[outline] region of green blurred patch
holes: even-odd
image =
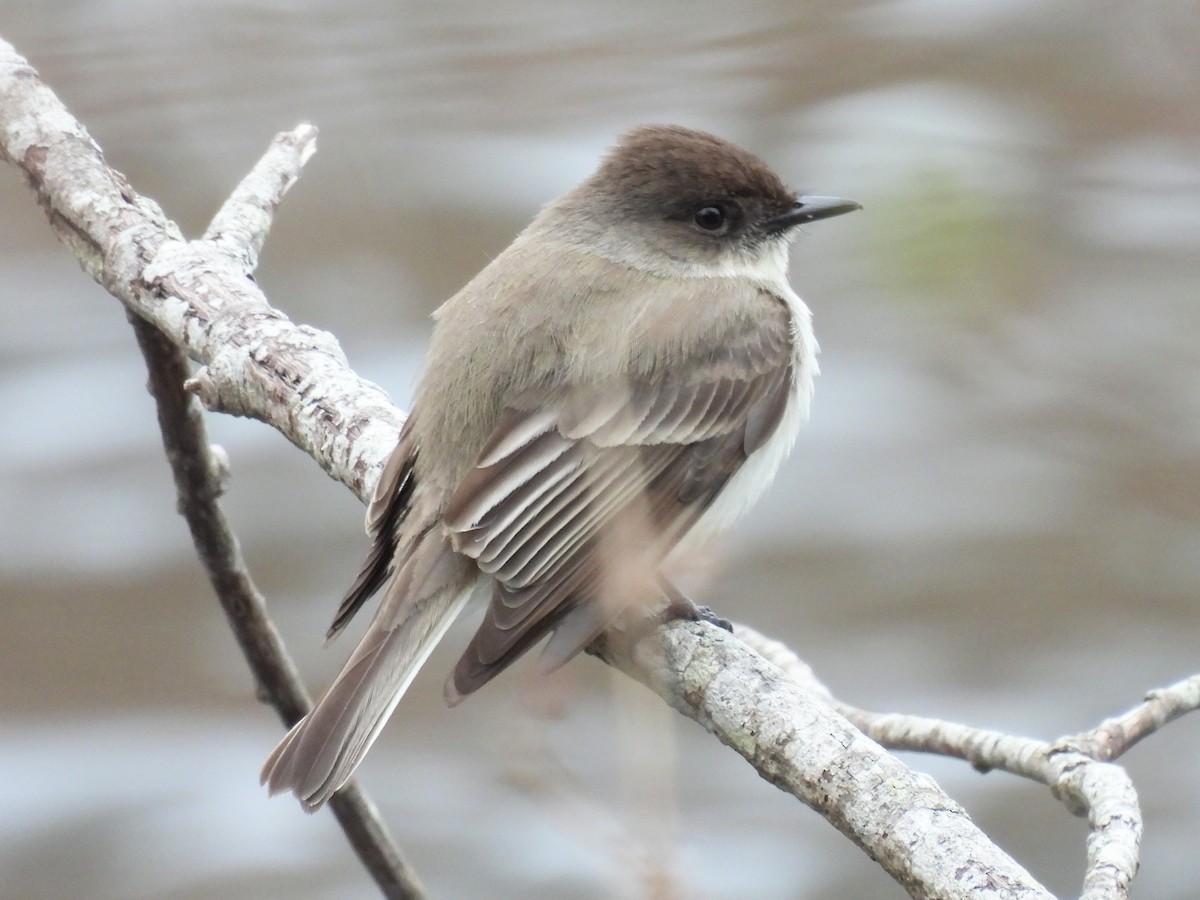
[[[1030,299],[1030,247],[1018,229],[1019,216],[1007,214],[999,199],[968,183],[959,173],[949,169],[928,169],[904,179],[893,192],[884,195],[871,204],[868,257],[872,261],[877,281],[887,294],[902,302],[913,303],[952,315],[985,315],[1013,303],[1022,305]]]

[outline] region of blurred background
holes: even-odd
[[[269,298],[295,320],[335,332],[354,366],[406,407],[434,309],[507,244],[542,204],[583,179],[620,130],[651,120],[706,128],[758,152],[799,189],[859,199],[865,211],[810,227],[793,252],[792,283],[813,309],[823,352],[813,416],[774,491],[689,583],[697,598],[794,646],[843,700],[873,709],[918,712],[1047,739],[1084,729],[1198,668],[1200,556],[1200,9],[1190,0],[1130,4],[1034,0],[695,3],[91,2],[4,0],[0,33],[30,59],[134,185],[195,236],[278,131],[307,119],[321,127],[320,150],[282,207],[258,273]],[[256,772],[281,730],[255,693],[178,517],[139,356],[122,311],[56,243],[16,170],[0,169],[0,604],[7,636],[0,662],[0,896],[19,898],[333,898],[374,894],[327,812],[308,818],[289,797],[267,801]],[[517,669],[453,712],[440,704],[440,684],[469,633],[465,622],[447,638],[359,772],[433,898],[902,897],[902,891],[820,818],[759,779],[738,757],[585,657],[551,680]],[[234,471],[226,502],[250,565],[311,688],[324,688],[356,636],[321,651],[322,632],[366,549],[360,504],[279,435],[257,423],[209,417]],[[913,757],[1056,894],[1078,893],[1087,828],[1038,786],[952,762]],[[1126,757],[1147,817],[1138,898],[1194,897],[1200,717],[1158,733]]]

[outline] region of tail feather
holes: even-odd
[[[265,761],[259,778],[272,794],[291,790],[310,813],[320,807],[348,780],[365,755],[417,673],[467,601],[475,579],[461,557],[453,553],[445,539],[426,532],[389,586],[376,616],[341,673],[314,709],[291,729]]]

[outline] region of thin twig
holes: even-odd
[[[1167,686],[1148,692],[1144,701],[1123,714],[1107,719],[1091,730],[1063,739],[1059,743],[1099,760],[1110,761],[1117,759],[1143,739],[1182,715],[1200,709],[1200,673]]]
[[[25,59],[0,39],[0,155],[20,169],[48,215],[53,231],[72,249],[86,272],[132,309],[135,296],[158,313],[181,310],[142,276],[149,263],[168,248],[201,253],[212,266],[232,273],[217,293],[228,308],[248,317],[272,318],[272,312],[248,278],[270,223],[270,214],[314,148],[315,129],[306,125],[280,137],[215,218],[206,242],[183,242],[179,229],[154,202],[137,194],[120,173],[106,164],[100,149]],[[198,407],[182,392],[188,369],[179,341],[168,340],[144,308],[141,317],[129,314],[149,369],[167,453],[175,475],[181,511],[187,519],[196,547],[259,685],[286,724],[293,722],[308,709],[308,700],[247,573],[235,539],[215,500],[220,494],[220,465],[207,442]],[[349,790],[332,806],[350,841],[388,897],[413,898],[423,895],[368,801]],[[304,334],[310,344],[322,345],[318,335]],[[186,327],[195,325],[196,309],[191,309]],[[352,469],[346,473],[352,482],[363,473]]]
[[[128,316],[149,371],[149,389],[155,400],[164,449],[174,476],[179,510],[187,522],[197,552],[257,684],[260,698],[274,707],[287,727],[307,712],[311,705],[299,676],[267,614],[265,602],[250,577],[235,536],[219,504],[225,467],[220,455],[211,450],[199,405],[182,387],[189,374],[186,357],[153,326],[129,312]],[[425,896],[415,876],[404,861],[376,810],[353,782],[331,799],[331,806],[351,845],[386,897],[396,900],[415,900]]]
[[[333,335],[291,322],[271,305],[247,272],[264,217],[311,151],[315,129],[305,124],[278,138],[264,159],[278,176],[243,180],[230,205],[250,205],[254,224],[242,230],[250,239],[236,239],[223,206],[210,228],[212,240],[184,241],[179,229],[151,199],[139,195],[120,172],[108,165],[100,148],[22,56],[0,38],[0,156],[20,170],[48,216],[52,231],[69,247],[86,272],[116,298],[156,327],[201,366],[191,384],[207,409],[258,418],[280,431],[362,499],[368,498],[379,468],[394,446],[404,418],[382,389],[353,372]],[[249,185],[263,186],[266,200],[257,199]],[[230,239],[246,248],[230,253]]]
[[[317,128],[311,124],[303,123],[291,131],[277,135],[268,150],[242,180],[220,208],[206,230],[203,240],[216,244],[228,255],[242,259],[247,275],[254,272],[273,219],[274,213],[285,194],[299,178],[300,171],[316,151]]]

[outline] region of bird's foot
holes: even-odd
[[[720,616],[710,607],[697,604],[685,597],[683,604],[673,601],[669,603],[665,611],[665,619],[683,619],[691,621],[703,621],[729,632],[733,633],[733,625],[731,621]]]
[[[662,586],[667,597],[668,602],[663,614],[664,620],[681,619],[692,621],[703,621],[732,633],[734,628],[731,622],[715,613],[710,607],[697,604],[664,579]]]

